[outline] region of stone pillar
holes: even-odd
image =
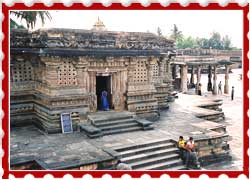
[[[176,77],[176,65],[174,64],[172,68],[172,79],[174,79],[175,81]]]
[[[229,81],[228,83],[229,79],[229,65],[225,65],[226,69],[225,75],[225,79],[224,92],[225,94],[229,94],[229,83],[228,85]]]
[[[193,87],[194,84],[194,66],[192,66],[191,74],[190,83]]]
[[[54,87],[58,86],[58,74],[57,70],[58,64],[53,62],[46,62],[46,83],[48,87]]]
[[[196,94],[198,94],[198,87],[200,82],[201,76],[201,67],[199,64],[197,67],[197,77],[196,90]]]
[[[151,60],[149,60],[148,69],[148,81],[149,83],[153,83],[153,72],[154,62],[151,58]]]
[[[181,68],[181,91],[182,93],[186,93],[187,91],[187,65],[182,65]]]
[[[159,76],[162,77],[164,76],[164,64],[163,60],[160,60],[159,63]]]
[[[134,80],[133,77],[136,64],[135,59],[132,59],[132,57],[129,61],[128,66],[127,64],[128,77],[127,82],[128,80],[128,84],[133,84]]]
[[[212,91],[212,83],[211,79],[212,77],[212,70],[211,65],[209,65],[208,70],[208,78],[207,91]]]
[[[167,71],[168,81],[172,82],[171,69],[171,67],[170,60],[166,62],[167,68],[166,69]]]
[[[216,95],[217,95],[217,82],[216,84],[217,78],[217,65],[214,65],[214,71],[213,84],[213,94]]]
[[[82,63],[77,63],[75,67],[76,67],[77,77],[77,83],[78,87],[85,88],[86,92],[87,90],[87,84],[86,82],[88,77],[87,75],[86,68],[86,64]]]

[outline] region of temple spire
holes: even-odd
[[[94,23],[92,30],[99,31],[105,31],[106,29],[104,23],[100,20],[99,15],[97,21],[95,24]]]

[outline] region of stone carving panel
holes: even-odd
[[[30,81],[34,80],[34,77],[33,68],[30,62],[28,61],[16,61],[11,68],[10,77],[11,75],[11,81],[13,82],[17,82]]]
[[[135,83],[143,83],[147,82],[148,78],[147,71],[146,61],[144,60],[140,60],[138,61],[137,62],[136,67],[134,71],[134,76],[133,78]]]
[[[159,75],[159,68],[158,63],[155,63],[153,66],[153,77],[158,77]]]
[[[62,86],[72,86],[77,85],[77,76],[76,69],[72,63],[68,60],[69,61],[63,61],[63,62],[58,68],[58,84]]]

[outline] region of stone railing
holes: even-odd
[[[178,57],[179,56],[220,56],[237,57],[241,57],[242,55],[242,50],[224,50],[208,49],[178,49],[176,53]]]

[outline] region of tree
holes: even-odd
[[[216,32],[213,32],[212,35],[209,40],[209,44],[212,49],[222,49],[221,37],[220,33]]]
[[[227,34],[226,36],[222,38],[222,46],[224,50],[231,50],[232,49],[231,40],[228,36]]]
[[[209,39],[203,38],[196,38],[196,43],[198,47],[198,48],[209,49],[210,47],[209,43]]]
[[[29,30],[29,28],[33,29],[34,28],[36,23],[38,19],[40,19],[42,23],[43,26],[44,24],[46,19],[47,19],[51,20],[51,16],[49,12],[47,11],[11,11],[10,13],[14,15],[14,16],[22,21],[23,20],[25,20],[26,24],[26,26]],[[20,28],[24,26],[22,26],[18,25],[18,23],[12,19],[11,20],[11,26],[14,27]]]
[[[12,29],[13,28],[20,29],[24,29],[26,28],[22,25],[20,25],[17,23],[12,19],[10,19],[10,28]]]
[[[157,32],[158,36],[162,36],[162,32],[159,26],[157,29]]]
[[[186,38],[185,37],[177,39],[176,43],[176,47],[181,49],[190,48],[195,48],[197,47],[197,43],[195,39],[190,36]]]
[[[172,33],[170,36],[170,38],[171,38],[176,41],[183,38],[182,32],[178,30],[178,28],[176,24],[174,24],[174,26],[172,30],[171,29]]]

